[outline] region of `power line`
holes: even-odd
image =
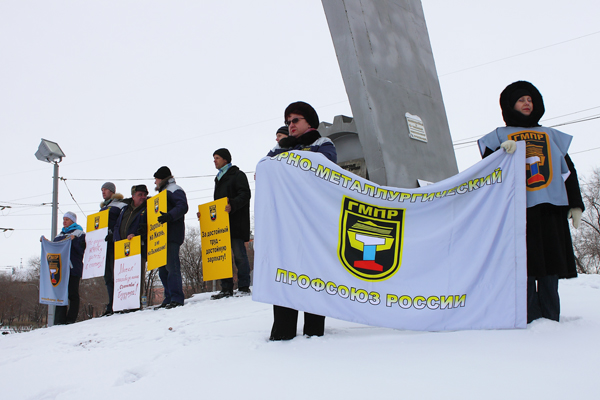
[[[559,45],[573,41],[600,33],[600,30],[595,32],[567,40],[549,45],[534,49],[524,52],[502,58],[480,64],[451,72],[440,75],[438,76],[441,77],[446,76],[473,69],[502,61],[538,51]]]
[[[581,119],[574,120],[559,124],[551,125],[548,127],[555,128],[553,127],[564,126],[594,120],[600,118],[600,115],[594,115],[594,116],[579,118]],[[472,146],[476,143],[478,139],[470,140],[466,139],[460,139],[466,141],[462,141],[452,142],[454,147],[460,146],[464,146],[456,149],[460,149]],[[470,138],[479,138],[484,135],[479,136],[474,136]],[[593,107],[596,108],[600,108],[600,107]],[[571,153],[574,154],[576,153]]]
[[[11,205],[11,208],[24,207],[38,207],[42,206],[51,205],[51,203],[38,203],[34,204],[16,203],[8,201],[3,201],[3,202]]]
[[[145,177],[147,178],[68,178],[69,180],[78,181],[137,181],[150,180],[154,180],[154,178]],[[206,175],[182,176],[175,177],[175,179],[185,179],[208,178],[213,178],[218,174],[214,174]],[[246,171],[245,174],[251,174],[255,173],[255,171]],[[61,180],[66,180],[67,178],[60,177]]]
[[[52,192],[50,192],[46,193],[37,195],[31,196],[20,198],[14,199],[12,200],[13,202],[16,201],[28,199],[38,197],[47,196],[52,195]]]
[[[60,179],[64,182],[65,186],[67,189],[71,197],[81,212],[83,213],[84,217],[88,218],[87,217],[84,211],[83,211],[78,203],[74,197],[68,186],[66,182],[66,179],[62,178],[58,178]]]
[[[577,154],[581,153],[595,150],[600,149],[600,147],[596,147],[594,148],[588,149],[575,152],[569,153],[570,154]]]
[[[600,118],[600,115],[596,115],[596,116],[587,117],[581,118],[581,119],[568,122],[567,122],[560,124],[551,125],[550,127],[555,127],[568,125],[577,123],[582,122],[584,122]]]
[[[554,119],[560,118],[562,117],[580,113],[583,112],[592,110],[600,108],[600,106],[595,106],[597,107],[594,107],[578,111],[572,112],[573,113],[564,114],[559,116],[543,119],[539,122],[543,122],[548,121]]]

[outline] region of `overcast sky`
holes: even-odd
[[[3,141],[0,206],[11,206],[0,213],[0,228],[13,228],[0,236],[0,266],[17,265],[39,254],[39,236],[50,236],[51,217],[52,165],[38,161],[34,155],[42,138],[58,142],[66,156],[60,164],[59,213],[74,211],[85,229],[85,216],[98,211],[103,181],[113,181],[125,196],[133,184],[144,183],[153,191],[152,175],[161,165],[168,165],[188,195],[190,210],[185,223],[198,227],[195,216],[197,205],[212,200],[214,169],[211,153],[220,146],[230,148],[234,163],[251,176],[257,162],[274,144],[274,133],[283,122],[283,111],[290,102],[302,100],[314,105],[322,120],[331,122],[336,114],[352,115],[320,0],[226,1],[84,1],[0,0],[0,130]],[[460,171],[480,160],[474,140],[503,124],[497,98],[504,87],[515,80],[530,80],[542,93],[547,111],[541,122],[549,126],[600,115],[599,45],[600,33],[596,19],[600,12],[598,0],[575,0],[567,2],[528,1],[424,0],[423,5],[453,140],[461,145],[454,147]],[[556,127],[574,136],[570,153],[581,177],[587,175],[597,166],[600,153],[599,119]]]

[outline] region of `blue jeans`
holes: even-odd
[[[182,288],[182,281],[179,254],[180,245],[173,242],[167,242],[167,262],[166,266],[160,267],[158,273],[164,289],[164,297],[163,304],[167,304],[171,302],[176,302],[184,305],[184,296]]]
[[[245,243],[243,239],[231,238],[231,245],[234,259],[238,272],[238,288],[250,286],[250,268],[245,246]],[[233,291],[233,278],[221,279],[221,287],[223,291]]]

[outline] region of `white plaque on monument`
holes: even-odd
[[[427,138],[423,122],[420,117],[411,114],[407,112],[405,115],[409,131],[409,137],[416,140],[427,142]]]

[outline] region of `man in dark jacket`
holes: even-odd
[[[114,280],[114,255],[113,232],[115,224],[122,210],[127,205],[123,201],[123,194],[117,193],[115,183],[107,182],[102,185],[101,189],[103,200],[100,204],[100,211],[109,210],[108,233],[106,240],[108,241],[105,265],[105,271],[104,278],[107,289],[108,297],[108,303],[103,315],[111,315],[113,312],[112,308],[113,304]]]
[[[243,294],[250,294],[250,268],[245,246],[245,242],[250,240],[250,201],[251,193],[246,175],[238,167],[231,164],[231,154],[226,148],[220,148],[213,153],[215,167],[219,170],[215,180],[214,200],[227,197],[228,201],[225,211],[229,213],[231,245],[235,262],[238,272],[238,293]],[[221,292],[212,296],[213,300],[233,296],[233,278],[221,279]]]
[[[167,191],[167,213],[162,212],[158,218],[158,222],[168,224],[167,235],[167,265],[159,268],[159,276],[164,288],[164,300],[160,307],[164,307],[168,309],[184,305],[184,300],[179,253],[180,247],[183,243],[185,235],[185,228],[184,217],[188,210],[188,204],[186,195],[182,188],[176,184],[175,180],[168,167],[162,166],[154,175],[157,192]]]
[[[132,197],[129,202],[128,206],[123,208],[115,225],[113,237],[115,242],[126,239],[130,240],[135,236],[141,236],[141,288],[140,293],[144,293],[146,255],[147,253],[146,245],[147,227],[147,220],[146,216],[148,191],[146,185],[141,184],[132,187]]]

